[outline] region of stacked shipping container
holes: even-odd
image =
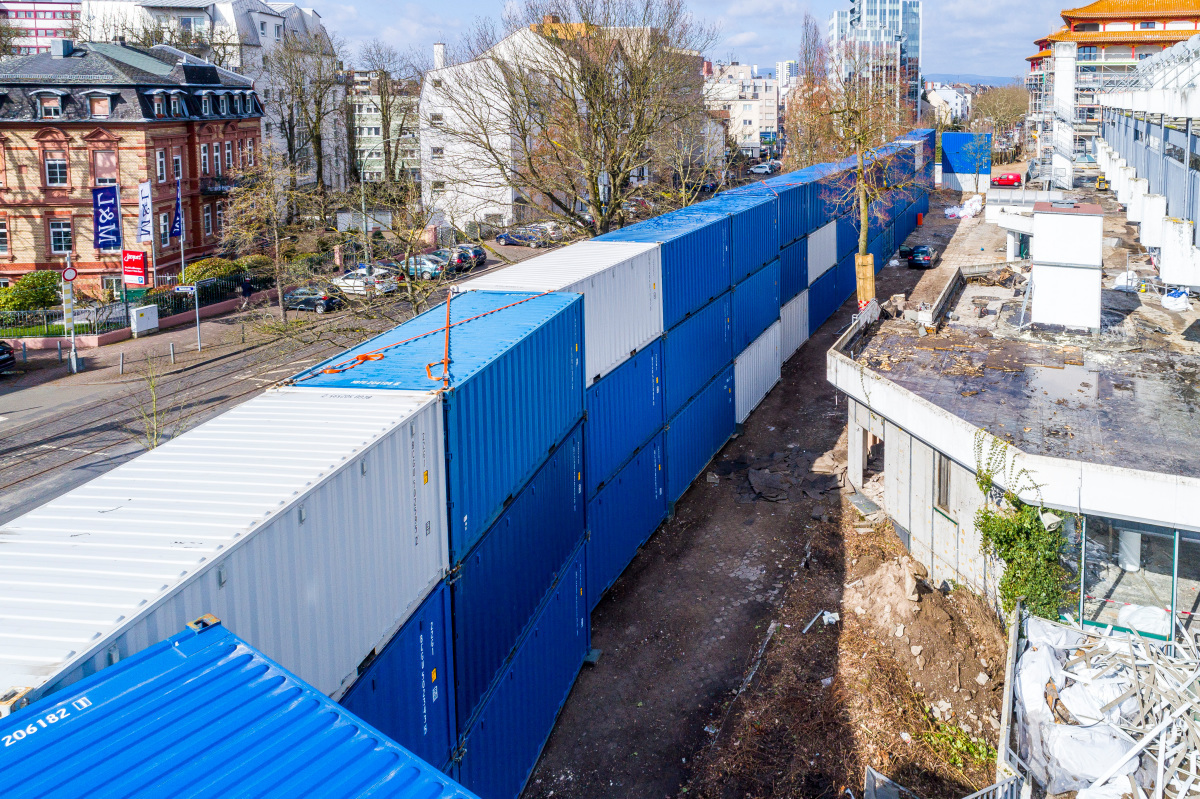
[[[522,263],[458,286],[453,300],[294,378],[295,387],[272,391],[12,523],[10,552],[34,573],[89,570],[88,558],[128,555],[141,564],[160,560],[181,576],[131,594],[124,618],[106,627],[63,613],[38,621],[35,600],[21,605],[34,621],[14,631],[27,662],[0,666],[0,684],[28,688],[16,703],[49,692],[148,646],[207,611],[430,762],[447,769],[487,799],[520,792],[589,647],[589,612],[705,466],[779,379],[781,365],[853,292],[858,222],[841,214],[847,164],[812,166]],[[916,131],[890,149],[892,178],[901,187],[872,207],[870,250],[886,257],[911,229],[932,185],[932,131]],[[37,633],[48,625],[89,647],[50,652]],[[140,554],[127,548],[148,536],[166,541]],[[62,546],[80,528],[91,535]]]

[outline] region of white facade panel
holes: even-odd
[[[390,638],[446,572],[448,552],[442,414],[438,394],[410,391],[358,391],[288,388],[265,393],[1,527],[6,567],[0,579],[0,695],[14,688],[30,701],[169,637],[200,616],[211,613],[242,638],[325,693],[339,697],[356,677],[360,662]]]
[[[1103,260],[1103,215],[1048,212],[1035,212],[1033,216],[1033,239],[1031,243],[1031,258],[1033,262],[1055,264],[1101,267]]]
[[[837,262],[837,225],[836,220],[810,233],[807,239],[808,245],[808,285],[812,285],[815,280],[827,271],[835,266]]]
[[[735,359],[734,366],[735,388],[735,408],[738,424],[743,423],[776,383],[781,379],[781,322],[777,320],[739,355]]]
[[[523,291],[562,291],[584,294],[586,382],[588,386],[611,371],[663,333],[661,246],[657,244],[584,241],[532,258],[465,282],[454,289],[458,292],[477,290]]]
[[[780,311],[781,333],[781,357],[785,362],[793,356],[808,338],[809,334],[808,293],[807,289],[781,307]]]
[[[1101,289],[1102,271],[1097,268],[1043,264],[1035,262],[1032,267],[1031,278],[1033,288],[1031,317],[1033,322],[1040,324],[1054,324],[1074,328],[1099,329],[1101,321]]]

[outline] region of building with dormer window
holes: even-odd
[[[0,61],[0,286],[36,269],[63,269],[68,255],[80,275],[77,285],[87,291],[121,286],[121,253],[96,250],[93,245],[92,187],[119,185],[124,249],[145,251],[159,283],[180,272],[180,240],[169,235],[175,203],[176,179],[180,181],[188,261],[210,255],[219,248],[221,208],[233,171],[252,164],[261,144],[261,105],[249,79],[168,47],[136,48],[122,44],[86,43],[55,39],[49,52]],[[139,184],[151,184],[153,237],[151,242],[137,242]]]

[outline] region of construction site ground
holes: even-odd
[[[853,297],[784,366],[781,381],[676,505],[673,517],[660,528],[601,602],[592,616],[593,646],[602,651],[597,663],[583,669],[523,795],[529,799],[552,797],[807,797],[860,795],[868,764],[926,799],[961,797],[992,783],[1005,645],[1000,625],[991,609],[965,590],[943,593],[906,579],[903,547],[880,511],[865,519],[852,503],[852,489],[844,488],[846,404],[826,380],[826,352],[855,312]],[[959,202],[959,196],[939,193],[909,244],[932,244],[953,263],[993,263],[1004,259],[1004,232],[977,219],[945,220],[941,209]],[[877,276],[877,297],[910,293],[922,273],[889,264]]]

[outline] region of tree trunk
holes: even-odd
[[[281,320],[286,326],[287,320],[287,313],[284,298],[284,292],[285,272],[282,262],[280,240],[278,229],[276,226],[273,237],[274,239],[275,271],[276,282],[277,302],[281,315]]]
[[[869,198],[864,167],[864,156],[860,148],[856,155],[857,200],[859,208],[860,231],[859,236],[859,252],[855,259],[855,263],[858,309],[862,312],[875,297],[875,280],[874,257],[867,252],[869,232]]]

